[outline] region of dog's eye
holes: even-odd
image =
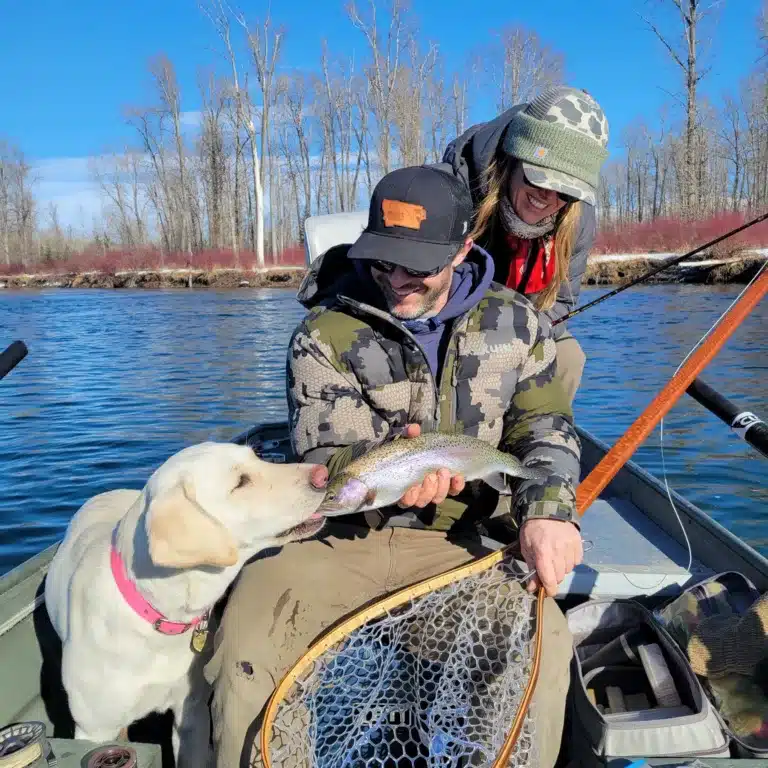
[[[236,490],[244,487],[250,483],[250,477],[246,474],[240,474],[239,478],[234,490]]]

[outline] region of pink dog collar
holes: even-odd
[[[117,550],[113,539],[110,550],[110,565],[117,587],[130,607],[140,616],[152,624],[158,632],[168,635],[177,635],[182,634],[199,623],[205,616],[196,617],[188,623],[170,621],[153,607],[140,593],[137,587],[128,577],[123,559]]]

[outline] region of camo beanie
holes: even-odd
[[[502,146],[505,153],[522,161],[524,176],[533,185],[563,193],[592,205],[596,204],[596,191],[601,167],[607,157],[608,122],[600,106],[586,91],[566,86],[555,86],[544,91],[524,108],[515,112],[507,129]]]

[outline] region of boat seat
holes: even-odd
[[[336,213],[310,217],[305,220],[305,248],[308,264],[334,246],[343,243],[354,243],[368,223],[368,209],[356,211]]]

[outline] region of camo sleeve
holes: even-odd
[[[319,332],[304,321],[294,332],[289,347],[287,365],[287,395],[292,447],[299,461],[327,464],[331,477],[353,460],[382,442],[389,430],[387,422],[380,418],[364,399],[360,383],[345,367],[332,346],[321,339]]]
[[[556,359],[555,344],[545,320],[539,320],[537,335],[520,375],[516,392],[505,415],[504,428],[500,448],[511,453],[527,464],[544,467],[552,473],[545,481],[521,480],[516,486],[513,502],[520,524],[530,518],[552,518],[571,521],[578,525],[575,503],[575,489],[579,478],[581,445],[574,427],[571,407],[556,372]]]

